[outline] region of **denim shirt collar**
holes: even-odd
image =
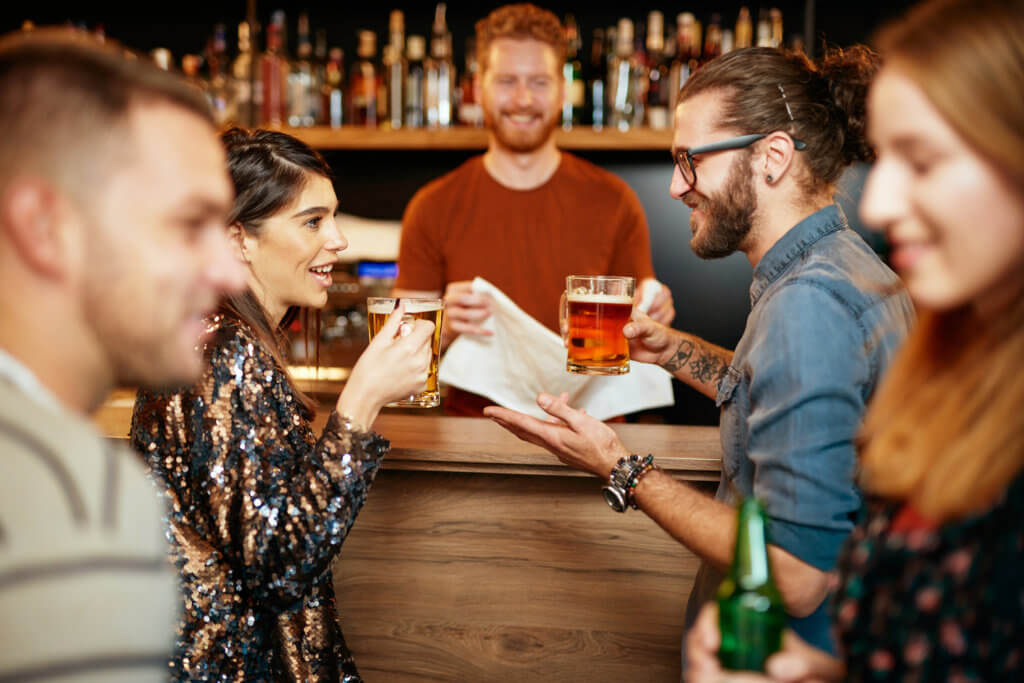
[[[797,258],[822,237],[847,227],[847,220],[841,208],[835,203],[817,211],[799,222],[783,235],[766,253],[755,268],[750,291],[751,307],[753,307],[764,291],[784,273]]]

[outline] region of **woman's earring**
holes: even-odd
[[[766,177],[766,182],[770,184],[774,181],[773,175],[769,174]]]

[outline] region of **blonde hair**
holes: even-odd
[[[991,505],[1024,468],[1024,377],[1019,370],[1024,354],[1024,270],[1014,270],[1000,286],[999,299],[981,317],[970,303],[957,310],[924,313],[870,404],[860,436],[862,484],[872,494],[910,501],[923,515],[936,522],[945,522],[979,512]],[[903,20],[885,28],[878,40],[884,59],[914,80],[945,119],[979,155],[1006,177],[1012,187],[1024,188],[1024,18],[1024,3],[1020,0],[941,0],[916,6]]]

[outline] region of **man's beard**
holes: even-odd
[[[692,250],[699,257],[705,259],[722,258],[736,252],[743,244],[752,229],[757,202],[748,154],[742,154],[733,162],[724,189],[708,198],[700,197],[697,206],[704,214],[704,226],[693,235],[690,244]]]
[[[555,129],[559,124],[559,117],[555,116],[545,119],[542,113],[539,127],[530,131],[524,131],[510,130],[502,121],[502,113],[493,114],[485,105],[484,111],[486,128],[491,131],[500,145],[504,148],[516,153],[527,153],[535,151],[546,143]]]

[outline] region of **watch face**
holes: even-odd
[[[604,487],[602,490],[604,498],[608,505],[617,512],[624,512],[626,508],[626,502],[624,496],[616,489],[609,487]]]

